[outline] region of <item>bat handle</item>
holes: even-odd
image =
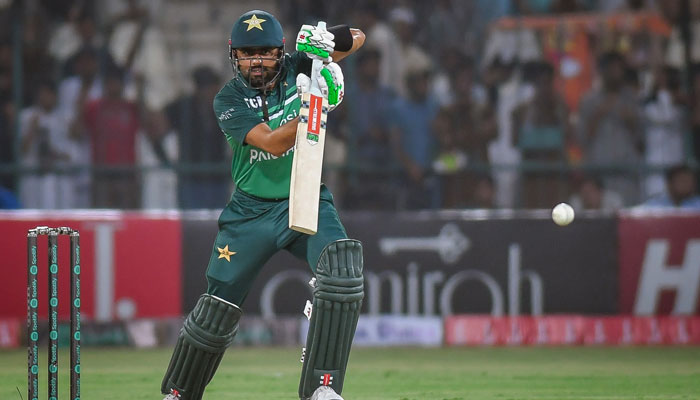
[[[319,76],[320,72],[323,67],[323,61],[314,59],[312,63],[312,67],[311,76],[314,77]],[[319,21],[317,25],[317,27],[325,29],[326,27],[326,22],[324,21]],[[311,80],[312,87],[316,84],[315,79]]]

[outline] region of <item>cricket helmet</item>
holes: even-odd
[[[234,24],[231,33],[231,48],[272,47],[283,47],[284,43],[284,36],[281,24],[273,15],[265,11],[259,10],[254,10],[243,13]]]
[[[285,41],[282,27],[278,20],[271,14],[265,11],[259,10],[251,10],[241,15],[238,20],[234,23],[229,41],[229,54],[235,77],[243,80],[243,83],[252,88],[260,89],[266,86],[280,75],[282,68],[282,59],[284,56],[284,45]],[[276,62],[275,72],[273,77],[261,83],[254,84],[246,77],[242,75],[239,68],[240,62],[245,61],[252,62],[254,60],[269,60],[269,57],[241,58],[233,51],[236,49],[245,49],[248,48],[276,48],[280,49],[278,57],[273,58]]]

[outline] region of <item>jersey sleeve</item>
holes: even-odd
[[[224,88],[217,95],[214,100],[213,107],[219,126],[229,142],[231,138],[240,144],[244,144],[245,137],[250,130],[257,125],[262,122],[261,118],[251,109],[247,105],[244,101],[242,95],[236,93],[235,91]]]
[[[303,73],[307,75],[307,76],[311,74],[312,61],[305,53],[301,52],[295,52],[291,54],[289,59],[291,65],[295,71],[295,75],[299,73]]]

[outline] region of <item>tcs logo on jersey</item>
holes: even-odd
[[[254,109],[261,108],[263,104],[263,99],[259,96],[257,96],[253,98],[245,98],[243,99],[248,107]],[[267,100],[266,98],[265,104],[267,104]]]

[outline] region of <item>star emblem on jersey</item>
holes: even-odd
[[[246,31],[249,31],[254,28],[259,29],[262,31],[263,29],[261,25],[261,23],[267,21],[263,19],[259,19],[255,14],[250,18],[251,19],[245,20],[243,22],[248,24],[248,27]]]
[[[225,258],[229,263],[230,261],[230,256],[234,255],[237,253],[232,251],[228,250],[228,245],[224,246],[226,247],[220,248],[222,247],[217,247],[218,252],[220,253],[218,259]]]

